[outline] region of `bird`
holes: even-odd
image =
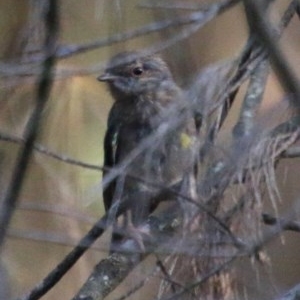
[[[181,88],[175,82],[165,61],[159,55],[146,55],[137,51],[126,51],[113,56],[109,61],[103,74],[99,76],[98,80],[107,84],[113,100],[113,104],[108,116],[107,127],[104,139],[104,164],[103,179],[109,173],[111,169],[122,164],[132,152],[140,147],[140,151],[124,170],[123,172],[110,181],[103,192],[104,206],[108,213],[115,202],[119,200],[119,207],[116,214],[123,215],[125,220],[123,226],[129,234],[136,242],[139,248],[144,252],[144,246],[142,240],[143,235],[138,228],[156,208],[161,201],[167,199],[159,199],[159,187],[172,187],[181,182],[190,175],[194,163],[196,135],[195,124],[187,111],[188,103]],[[112,233],[111,250],[121,241],[120,235]],[[164,134],[160,134],[160,130],[168,123],[169,127]],[[148,140],[149,145],[143,144]]]

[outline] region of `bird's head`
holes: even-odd
[[[139,96],[140,95],[152,93],[160,87],[165,82],[172,81],[172,76],[165,62],[159,56],[141,56],[141,53],[135,52],[123,52],[115,56],[110,60],[104,73],[98,77],[99,81],[107,82],[113,96],[116,100],[121,99]]]

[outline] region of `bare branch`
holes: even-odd
[[[275,299],[278,300],[297,300],[299,299],[300,291],[300,284],[299,284],[295,286],[286,293],[282,297]]]
[[[281,218],[277,218],[265,213],[262,216],[263,222],[267,225],[273,225],[277,226],[283,230],[300,232],[300,222],[287,220]]]
[[[258,4],[258,1],[244,0],[245,7],[247,13],[248,21],[253,32],[255,32],[259,40],[266,49],[269,55],[277,73],[283,85],[289,93],[293,94],[289,99],[292,105],[297,109],[299,114],[300,108],[300,88],[298,79],[294,72],[290,67],[285,58],[274,37],[273,31],[269,23],[266,19],[266,14],[263,14],[264,10],[261,5]],[[289,7],[291,10],[295,11],[295,4],[293,0]]]
[[[2,246],[11,218],[17,204],[18,198],[27,169],[37,135],[44,107],[48,99],[53,81],[52,74],[52,70],[55,64],[55,54],[57,45],[58,25],[59,18],[58,13],[58,6],[56,0],[51,0],[45,2],[45,6],[44,19],[46,27],[46,35],[44,47],[44,51],[45,57],[43,63],[41,76],[40,76],[37,88],[37,94],[35,107],[26,126],[24,134],[25,138],[24,146],[20,149],[12,175],[9,184],[5,193],[4,198],[0,212],[0,247]]]
[[[94,300],[103,299],[107,295],[124,279],[133,268],[136,264],[134,260],[130,260],[131,256],[127,254],[117,253],[119,254],[114,254],[103,260],[95,267],[92,273],[89,278],[80,290],[80,292],[72,299],[75,300],[87,299]]]
[[[269,63],[265,60],[260,63],[254,71],[251,77],[248,89],[240,112],[240,116],[238,121],[233,130],[233,135],[237,138],[248,136],[253,133],[254,124],[256,115],[259,107],[262,101],[267,79],[269,68]]]
[[[33,149],[40,153],[44,154],[48,156],[63,162],[73,165],[89,169],[99,171],[103,171],[103,167],[91,164],[86,163],[72,158],[68,156],[63,154],[59,154],[55,152],[50,150],[46,147],[40,144],[33,144]],[[1,140],[17,144],[22,144],[24,143],[24,139],[19,137],[17,137],[1,132],[0,135],[0,140]]]
[[[119,252],[111,255],[106,259],[102,260],[94,269],[89,278],[80,290],[73,300],[77,300],[85,298],[93,300],[101,299],[105,297],[115,289],[124,279],[133,268],[150,254],[159,250],[161,243],[159,235],[163,235],[163,239],[166,243],[172,239],[174,232],[177,226],[174,227],[174,218],[177,218],[180,214],[180,210],[177,205],[162,213],[160,218],[155,218],[155,220],[151,222],[148,220],[149,231],[155,238],[152,242],[148,241],[146,245],[147,252],[139,253],[133,247],[127,239],[120,246]],[[141,281],[137,288],[145,281]]]
[[[101,40],[82,45],[76,45],[62,46],[58,49],[56,54],[57,58],[66,58],[78,54],[93,50],[104,46],[108,46],[117,43],[121,42],[141,36],[144,36],[154,32],[156,32],[172,27],[172,28],[192,24],[194,23],[204,25],[214,17],[223,12],[240,1],[234,0],[226,0],[223,2],[211,5],[205,12],[195,12],[181,18],[178,18],[174,20],[167,20],[150,24],[135,30],[120,34],[113,35],[107,38],[101,39]]]
[[[8,236],[12,239],[23,239],[27,241],[29,240],[37,242],[45,243],[49,243],[61,246],[65,246],[74,247],[78,244],[78,240],[69,236],[65,234],[66,235],[59,233],[46,231],[32,230],[21,230],[9,229],[7,235]],[[105,248],[98,245],[94,245],[89,248],[95,251],[102,252],[107,252]]]
[[[176,9],[193,10],[204,11],[209,10],[212,5],[214,5],[217,7],[229,8],[229,7],[234,5],[239,2],[241,2],[239,0],[235,1],[232,1],[225,0],[218,2],[214,4],[204,5],[206,4],[199,4],[185,3],[181,1],[164,1],[164,3],[158,3],[148,2],[144,1],[138,6],[142,8],[161,9]]]

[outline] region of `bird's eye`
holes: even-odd
[[[133,75],[138,76],[142,75],[144,71],[142,67],[135,67],[132,71]]]

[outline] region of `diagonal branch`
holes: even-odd
[[[300,112],[300,87],[298,79],[296,75],[289,65],[277,43],[274,36],[273,31],[270,25],[266,20],[266,16],[263,12],[262,5],[259,5],[258,1],[248,0],[244,0],[244,3],[247,14],[248,21],[252,32],[255,32],[260,41],[267,51],[274,66],[275,70],[283,85],[286,90],[293,95],[289,99],[292,105]],[[295,12],[296,5],[294,0],[290,4],[289,8],[291,7]]]
[[[4,239],[13,213],[17,204],[18,199],[26,173],[36,138],[38,134],[39,125],[42,117],[43,109],[49,97],[50,92],[53,80],[52,73],[55,63],[55,57],[57,38],[59,29],[58,24],[59,18],[57,0],[50,0],[45,2],[45,12],[44,19],[46,27],[46,36],[44,46],[45,56],[42,67],[42,72],[40,76],[37,88],[36,104],[27,124],[24,132],[25,140],[23,147],[20,150],[16,162],[7,190],[6,190],[0,212],[0,247],[3,246]]]
[[[127,40],[143,36],[166,29],[170,27],[178,27],[195,23],[199,23],[204,25],[208,21],[209,21],[214,17],[228,9],[239,2],[241,0],[226,0],[216,4],[212,4],[205,12],[199,11],[195,12],[183,17],[172,20],[166,20],[159,22],[152,23],[143,27],[125,33],[113,35],[98,41],[92,42],[88,44],[81,45],[77,45],[61,46],[58,50],[56,54],[57,58],[66,58],[71,56],[89,51],[105,46],[107,46]]]
[[[106,215],[100,219],[81,240],[78,244],[48,275],[39,283],[26,295],[20,298],[20,300],[35,300],[39,299],[49,291],[67,272],[74,264],[85,252],[94,242],[99,236],[101,236],[109,225],[108,216]]]

